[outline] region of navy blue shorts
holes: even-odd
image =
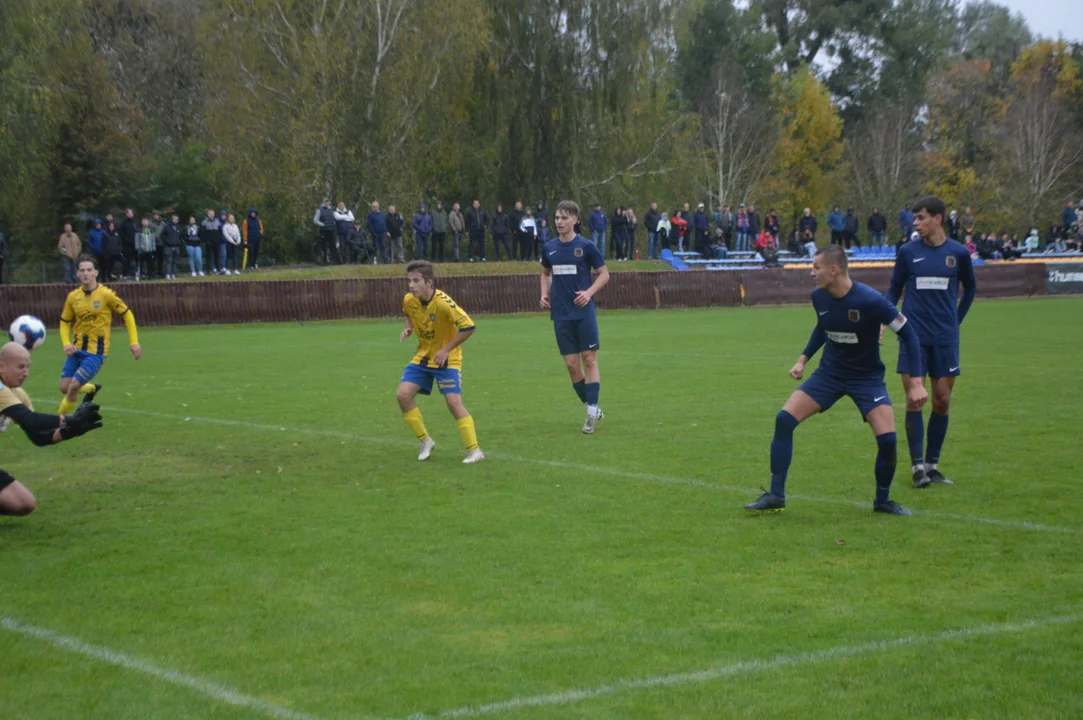
[[[842,396],[850,396],[864,418],[874,409],[882,405],[892,406],[883,378],[875,376],[843,378],[824,373],[817,369],[799,388],[820,405],[823,411],[829,410]]]
[[[927,375],[934,378],[951,377],[960,375],[959,345],[947,346],[939,346],[921,345],[921,352],[922,356],[917,366],[908,358],[905,346],[900,342],[897,369],[897,373],[918,377],[923,377]]]
[[[554,328],[559,350],[562,356],[577,354],[588,351],[597,351],[600,346],[598,326],[596,317],[591,317],[575,320],[554,320]]]
[[[93,354],[78,349],[74,354],[66,359],[60,375],[61,379],[76,377],[83,383],[88,382],[96,376],[105,360],[105,356]]]
[[[461,371],[456,368],[431,368],[427,366],[410,363],[405,367],[400,382],[415,384],[420,388],[419,393],[430,396],[434,379],[441,394],[462,394],[461,379]]]

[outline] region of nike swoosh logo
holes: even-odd
[[[825,311],[817,313],[821,316],[826,315],[829,311]]]
[[[916,258],[911,261],[915,264],[923,261],[926,258]]]
[[[559,251],[552,251],[548,253],[551,256],[557,253]]]
[[[954,372],[958,370],[959,368],[959,366],[955,366],[957,367],[950,368],[949,371],[950,372]]]
[[[888,396],[882,396],[874,398],[874,402],[878,402]]]
[[[597,346],[597,344],[592,344],[588,346],[588,349],[595,349]]]

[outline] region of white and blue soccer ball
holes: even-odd
[[[30,350],[40,347],[46,339],[46,327],[40,319],[31,315],[24,315],[17,318],[10,327],[9,333],[11,340]]]

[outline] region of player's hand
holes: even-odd
[[[585,307],[590,301],[593,294],[590,289],[577,292],[574,300],[574,304],[579,307]]]
[[[924,385],[923,378],[912,378],[910,386],[907,392],[907,402],[913,407],[922,408],[928,399],[928,395]]]
[[[795,380],[800,380],[802,379],[805,367],[805,363],[799,361],[793,366],[789,372],[789,375]]]
[[[433,356],[432,360],[438,367],[443,368],[447,361],[449,353],[448,349],[441,349]]]
[[[66,344],[63,349],[65,354],[70,357],[73,356],[76,351],[75,345],[70,344]]]
[[[402,331],[400,335],[400,343],[404,341],[409,338],[413,331],[409,326]]]
[[[550,301],[548,296],[543,295],[540,300],[540,306],[544,309],[550,309]]]
[[[879,345],[884,345],[884,330],[885,326],[881,324],[880,326],[879,333]]]
[[[100,405],[93,402],[88,403],[84,402],[73,413],[63,416],[64,425],[60,430],[62,438],[66,440],[80,436],[94,429],[102,427]]]
[[[130,348],[132,353],[135,359],[137,360],[141,359],[142,353],[140,344],[134,344],[130,346]]]

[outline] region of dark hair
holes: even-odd
[[[94,257],[84,254],[79,257],[77,263],[77,267],[83,263],[87,262],[91,263],[96,270],[99,269],[98,262]]]
[[[819,248],[814,256],[818,257],[822,256],[826,262],[833,265],[837,265],[842,271],[848,273],[848,258],[844,249],[839,245],[830,244]]]
[[[561,211],[568,215],[578,219],[580,216],[580,208],[578,204],[571,200],[563,200],[558,203],[554,212]]]
[[[432,282],[435,280],[434,269],[432,263],[426,260],[414,260],[407,264],[405,270],[407,274],[414,273],[420,274],[425,281]]]
[[[935,196],[927,196],[920,199],[913,205],[912,209],[915,214],[923,210],[931,216],[935,216],[939,215],[941,224],[947,216],[946,205],[941,199]]]

